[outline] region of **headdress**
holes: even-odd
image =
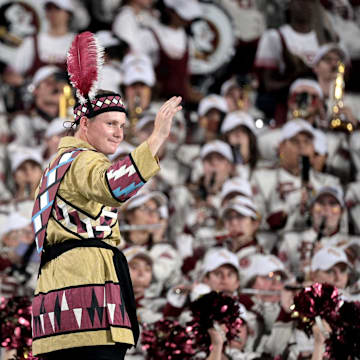
[[[76,90],[76,94],[78,101],[74,107],[74,124],[78,124],[81,117],[86,116],[90,118],[107,111],[115,111],[126,112],[125,106],[119,94],[97,94],[97,89],[101,69],[103,62],[103,58],[104,50],[98,42],[95,36],[90,32],[84,32],[77,35],[74,39],[67,56],[67,68],[71,83]]]

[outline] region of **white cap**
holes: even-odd
[[[71,0],[46,0],[44,4],[45,5],[51,3],[55,5],[59,8],[70,12],[73,13],[74,13],[74,8],[73,4]]]
[[[33,77],[31,85],[35,88],[44,80],[53,75],[56,73],[63,71],[59,68],[53,65],[47,65],[39,68],[35,73]]]
[[[7,234],[12,231],[21,229],[31,224],[31,219],[25,217],[19,213],[14,211],[15,212],[10,213],[5,219],[1,227],[0,231],[0,235],[1,237]]]
[[[220,196],[222,202],[229,194],[234,193],[238,193],[250,198],[254,195],[253,194],[250,183],[249,181],[243,178],[239,177],[234,177],[225,181],[222,187]]]
[[[320,98],[323,99],[324,95],[319,83],[317,81],[310,79],[303,79],[302,78],[295,80],[291,85],[289,90],[289,94],[296,92],[297,88],[301,86],[305,86],[310,87],[315,90]]]
[[[328,143],[326,135],[323,131],[316,129],[314,129],[315,138],[314,139],[314,148],[316,153],[320,155],[323,155],[328,154]]]
[[[123,83],[127,86],[139,82],[143,83],[150,87],[154,86],[155,82],[155,75],[154,71],[153,66],[150,59],[147,55],[140,55],[130,54],[125,56],[123,63],[124,74]]]
[[[204,257],[203,262],[201,268],[203,276],[204,275],[219,268],[220,267],[227,264],[231,265],[237,270],[239,270],[239,261],[236,255],[225,248],[215,248],[208,250]]]
[[[122,251],[126,258],[128,263],[129,262],[132,261],[134,258],[139,257],[144,259],[149,263],[152,265],[153,264],[153,260],[150,254],[144,247],[138,246],[132,246],[122,250]]]
[[[115,153],[108,156],[110,161],[113,161],[121,155],[124,154],[130,154],[135,148],[134,146],[125,141],[122,141],[118,147]]]
[[[41,166],[43,159],[39,151],[32,148],[26,147],[22,147],[21,149],[19,148],[14,152],[10,155],[11,171],[13,172],[24,162],[28,160],[31,160],[36,162]]]
[[[233,77],[226,81],[222,84],[220,92],[222,96],[225,96],[228,92],[228,91],[234,87],[239,87],[239,86],[238,82],[237,82],[235,77]]]
[[[45,138],[49,138],[55,135],[57,135],[61,134],[67,130],[64,126],[64,122],[69,120],[65,118],[56,118],[52,120],[48,126],[45,133]]]
[[[222,141],[218,140],[215,140],[205,144],[201,149],[200,154],[201,159],[203,159],[208,155],[211,153],[216,153],[220,154],[232,163],[234,161],[233,154],[230,146],[226,143]]]
[[[311,271],[315,271],[319,270],[326,271],[333,267],[335,265],[339,263],[343,263],[347,264],[351,269],[352,267],[343,249],[336,247],[327,246],[322,248],[317,252],[315,254],[312,259],[311,264]]]
[[[100,30],[102,31],[99,31],[95,34],[100,44],[103,48],[106,48],[119,45],[120,44],[120,40],[110,31],[104,30]]]
[[[194,20],[194,19],[202,16],[203,12],[201,7],[198,1],[196,0],[164,0],[164,4],[169,8],[173,9],[182,19],[189,21]]]
[[[250,217],[254,219],[258,219],[258,214],[256,206],[252,199],[250,198],[238,195],[226,204],[226,206],[221,209],[221,217],[223,218],[225,215],[229,210],[233,210],[242,215],[246,217]]]
[[[236,128],[241,125],[246,127],[254,134],[256,134],[256,128],[254,124],[254,120],[251,115],[243,111],[238,110],[230,113],[226,115],[223,122],[221,126],[221,133],[223,134],[228,132]]]
[[[315,137],[314,128],[306,121],[302,119],[295,119],[297,120],[292,120],[287,122],[282,128],[281,131],[281,135],[280,142],[290,139],[295,136],[299,133],[304,132],[310,133],[314,139]]]
[[[168,200],[167,198],[162,192],[158,191],[153,191],[151,192],[143,192],[134,196],[127,201],[124,206],[125,211],[134,209],[139,207],[148,201],[152,199],[156,201],[160,209],[160,211],[164,210],[167,206]],[[167,217],[164,211],[163,211],[162,216],[163,217]]]
[[[349,63],[349,55],[346,50],[345,48],[338,44],[334,43],[329,43],[321,46],[318,50],[314,58],[313,57],[312,66],[313,66],[317,65],[320,60],[329,52],[334,50],[339,52],[342,61],[346,63]]]
[[[155,121],[156,115],[155,113],[151,113],[149,114],[148,114],[141,116],[137,123],[135,127],[136,131],[139,131],[149,123]]]
[[[339,203],[342,206],[340,207],[344,207],[345,203],[344,202],[344,194],[342,188],[341,188],[337,186],[324,186],[323,188],[322,186],[316,194],[313,200],[313,203],[321,196],[325,194],[333,196]]]
[[[214,94],[210,94],[202,99],[199,104],[198,111],[198,116],[202,116],[206,115],[208,111],[212,109],[216,109],[224,113],[227,113],[228,109],[227,103],[225,99],[221,96]]]
[[[287,273],[283,263],[274,255],[254,254],[247,257],[241,258],[239,262],[240,266],[240,279],[242,287],[246,286],[251,280],[257,276],[267,276],[272,273],[276,272],[280,272],[287,276]]]

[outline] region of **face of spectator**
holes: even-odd
[[[205,139],[206,141],[210,141],[215,139],[218,137],[218,133],[221,120],[222,114],[218,109],[213,108],[208,111],[204,116],[200,117],[199,122],[200,126],[205,130]]]
[[[323,221],[325,221],[324,235],[330,235],[335,232],[339,228],[342,214],[342,208],[340,204],[336,198],[329,194],[323,194],[316,200],[312,208],[312,212],[313,226],[316,230],[319,230]]]
[[[29,186],[30,189],[34,189],[39,183],[42,176],[42,171],[41,166],[37,163],[31,160],[27,160],[22,163],[14,172],[14,181],[18,188],[23,189]]]
[[[148,108],[151,101],[152,91],[151,87],[141,82],[136,83],[132,84],[125,87],[125,98],[128,105],[129,112],[134,116],[140,116],[138,115]]]
[[[334,50],[333,50],[331,51],[330,51],[322,57],[320,61],[318,62],[314,68],[314,71],[317,76],[319,80],[327,81],[331,81],[335,80],[337,74],[338,66],[339,61],[341,61],[341,57],[338,51]]]
[[[349,279],[349,268],[347,264],[343,263],[338,263],[326,271],[322,270],[318,270],[313,273],[313,281],[315,282],[328,283],[340,289],[345,289]]]
[[[311,135],[305,132],[301,132],[296,135],[290,139],[283,141],[280,145],[280,157],[282,162],[282,166],[287,169],[300,169],[300,156],[308,156],[311,160],[314,155],[315,151],[314,150],[313,139]]]
[[[132,283],[134,289],[134,293],[141,296],[144,292],[150,285],[152,278],[152,267],[150,263],[144,259],[140,257],[134,257],[129,263],[129,270]]]
[[[141,8],[142,9],[148,9],[152,7],[154,0],[132,0],[130,4],[133,4]]]
[[[204,173],[205,177],[210,177],[214,174],[216,174],[216,181],[218,185],[223,184],[225,180],[229,178],[233,170],[233,164],[223,156],[220,154],[214,152],[207,155],[203,160],[203,165]]]
[[[251,287],[254,289],[270,291],[275,291],[274,295],[264,295],[260,293],[256,296],[260,299],[265,302],[276,302],[280,301],[280,292],[283,288],[283,283],[284,279],[283,275],[279,272],[271,272],[266,276],[262,276],[258,275],[255,280]]]
[[[315,0],[291,0],[289,7],[291,20],[300,23],[308,23],[312,21],[312,16],[314,13],[314,9],[316,5],[317,1]]]
[[[34,238],[33,239],[33,234],[31,224],[29,224],[29,225],[21,229],[11,231],[3,237],[3,244],[8,247],[16,247],[21,243],[27,244],[31,244]]]
[[[230,236],[239,236],[239,235],[247,237],[253,237],[256,231],[258,226],[258,222],[248,216],[245,216],[240,214],[234,210],[228,210],[224,215],[224,224],[226,229],[229,232]]]
[[[67,11],[58,7],[54,4],[50,3],[48,3],[45,8],[47,21],[48,19],[51,28],[52,27],[59,27],[68,26],[71,16],[71,14]]]
[[[300,117],[305,118],[312,123],[316,120],[311,118],[319,114],[320,114],[323,106],[322,100],[317,92],[313,87],[306,85],[297,86],[289,97],[288,104],[289,111],[293,114],[295,110],[302,111]]]
[[[151,199],[146,202],[134,210],[130,215],[128,219],[129,223],[135,225],[144,224],[148,225],[149,224],[155,224],[160,222],[160,214],[158,205],[156,201],[152,199]]]
[[[50,156],[55,153],[56,153],[58,146],[62,137],[65,136],[65,132],[63,133],[58,135],[54,135],[50,137],[45,139],[46,143],[46,147],[49,154],[49,156]]]
[[[58,117],[59,105],[59,98],[63,91],[63,89],[66,84],[66,82],[56,80],[54,76],[50,76],[39,83],[38,87],[34,91],[34,98],[35,104],[37,108],[44,112],[52,118]]]
[[[203,281],[214,291],[222,291],[231,294],[238,289],[239,285],[240,285],[238,272],[236,270],[232,265],[227,265],[225,264],[214,270],[208,273],[205,277]]]
[[[249,135],[245,129],[244,130],[243,126],[240,126],[230,131],[227,135],[227,140],[230,145],[235,146],[240,146],[241,157],[242,157],[244,163],[248,163],[250,156],[250,139]]]
[[[90,119],[83,117],[80,120],[81,131],[83,132],[85,140],[99,151],[106,155],[115,153],[123,138],[123,132],[126,119],[125,113],[117,111],[112,111],[108,112],[102,113]]]
[[[239,86],[232,86],[227,92],[224,96],[227,102],[229,112],[235,111],[238,110],[244,110],[244,111],[248,110],[249,106],[249,101],[248,92]]]
[[[233,348],[235,348],[239,350],[243,350],[246,344],[248,337],[249,333],[247,324],[244,322],[243,322],[238,332],[236,339],[231,341],[230,343],[230,347]]]

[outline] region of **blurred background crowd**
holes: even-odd
[[[66,136],[71,125],[75,97],[66,74],[66,55],[75,34],[88,30],[95,33],[105,50],[105,62],[99,88],[122,93],[129,113],[124,141],[109,161],[115,161],[129,153],[151,133],[156,113],[164,99],[179,94],[183,99],[183,111],[176,116],[169,140],[160,155],[161,172],[134,197],[122,206],[118,220],[123,239],[122,249],[128,260],[141,323],[152,323],[165,318],[187,322],[189,304],[211,290],[237,296],[244,324],[236,340],[225,345],[219,336],[221,329],[208,332],[214,349],[220,346],[222,354],[203,354],[205,359],[254,359],[258,358],[311,359],[314,347],[323,341],[322,336],[307,337],[290,316],[293,296],[302,286],[316,282],[326,282],[339,288],[344,299],[354,301],[360,298],[359,268],[360,252],[360,1],[356,0],[76,0],[11,1],[1,0],[0,8],[0,297],[33,296],[39,262],[30,225],[34,195],[44,169],[54,156],[61,137]],[[126,356],[130,359],[145,359],[147,353],[140,345]]]

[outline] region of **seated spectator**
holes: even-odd
[[[219,138],[220,129],[223,122],[225,116],[228,111],[228,107],[224,98],[221,96],[214,94],[210,94],[202,99],[199,104],[198,111],[199,120],[199,125],[203,133],[203,141],[208,142]]]
[[[252,172],[255,168],[258,160],[257,139],[257,133],[253,117],[242,111],[235,111],[227,114],[221,126],[221,131],[227,143],[231,146],[234,156],[236,167],[236,171],[239,176],[249,180],[251,177]]]

